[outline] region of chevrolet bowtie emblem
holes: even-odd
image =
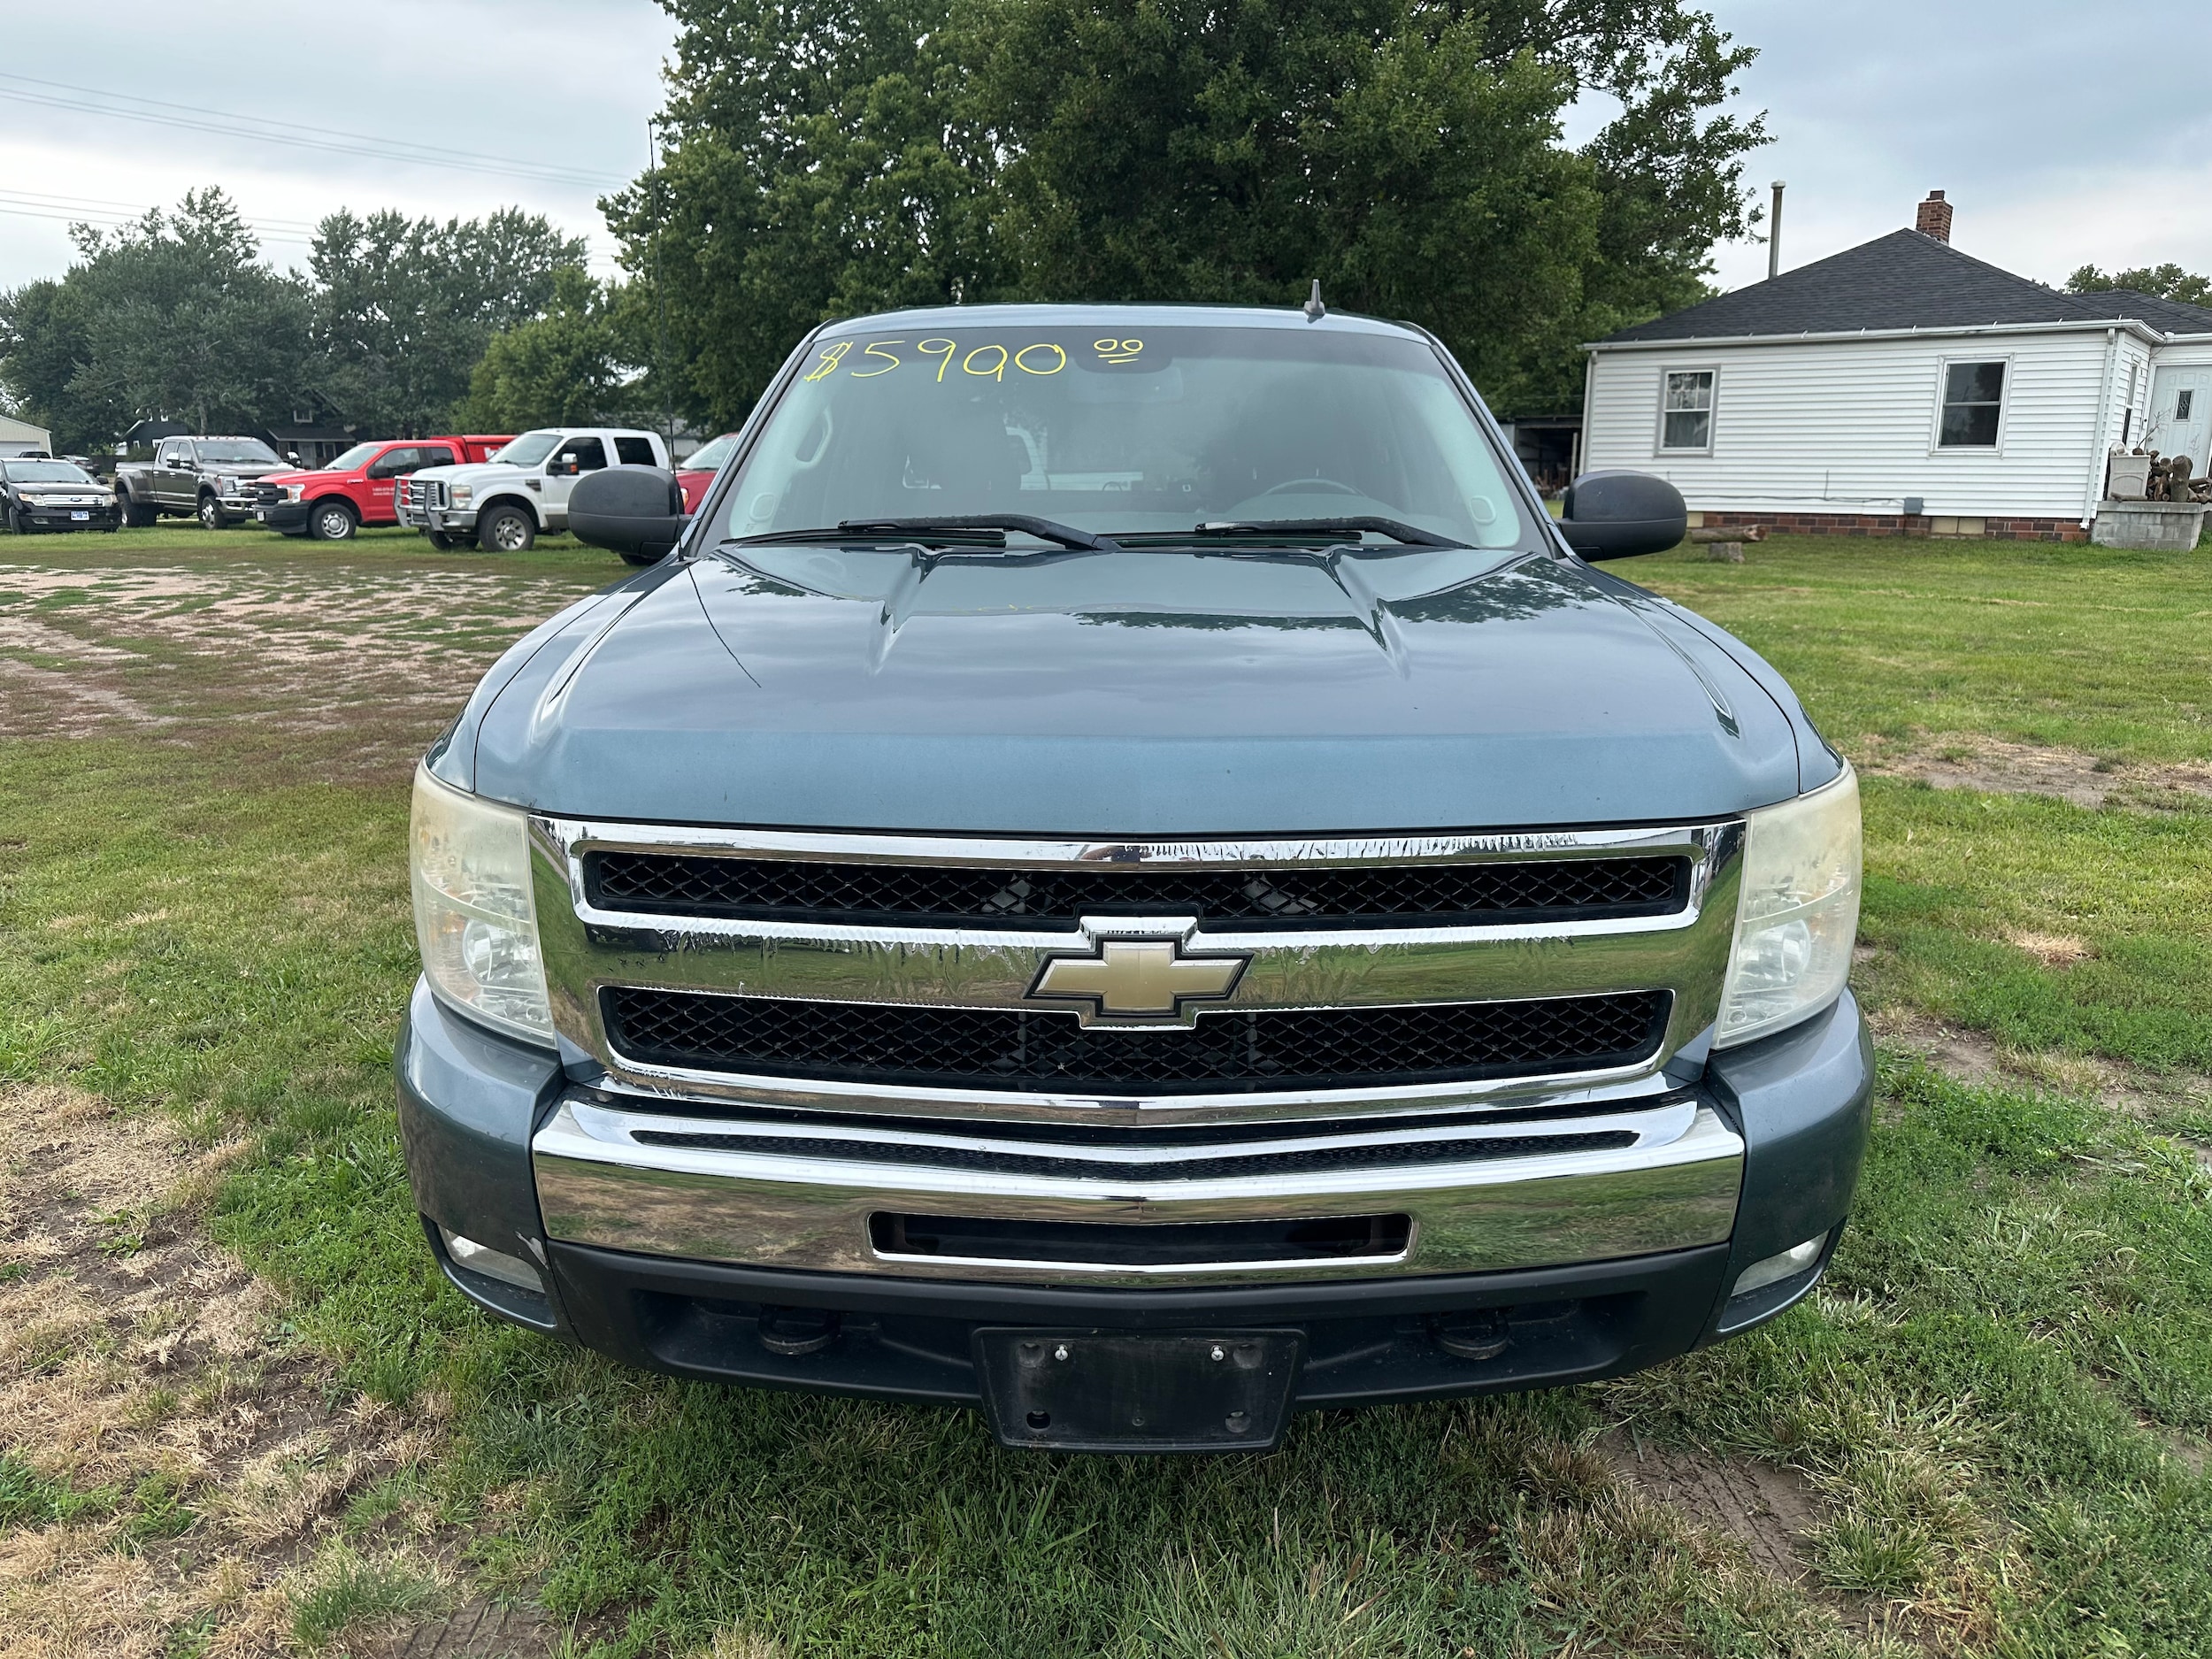
[[[1083,1002],[1083,1023],[1188,1024],[1185,1003],[1225,999],[1233,991],[1248,959],[1241,955],[1184,955],[1182,945],[1194,924],[1099,922],[1087,919],[1083,926],[1094,942],[1093,955],[1054,956],[1044,964],[1028,994],[1030,1000]]]

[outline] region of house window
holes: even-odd
[[[1710,451],[1716,374],[1714,370],[1669,371],[1663,375],[1660,449],[1671,451]]]
[[[2174,416],[2177,421],[2185,422],[2190,420],[2194,392],[2189,388],[2177,392]]]
[[[1946,365],[1943,403],[1939,434],[1939,448],[1996,448],[2007,364],[2001,361],[1955,362]]]

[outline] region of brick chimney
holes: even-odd
[[[1926,198],[1917,207],[1915,229],[1945,243],[1949,243],[1953,219],[1953,206],[1945,200],[1944,192],[1939,189],[1931,191]]]

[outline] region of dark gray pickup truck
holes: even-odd
[[[1847,1221],[1868,1128],[1871,1054],[1847,983],[1862,881],[1856,781],[1770,666],[1726,634],[1590,562],[1671,546],[1684,532],[1680,496],[1634,473],[1586,477],[1553,521],[1459,366],[1420,330],[1308,310],[976,306],[831,324],[785,365],[693,518],[667,472],[612,468],[578,484],[571,519],[580,535],[658,563],[545,623],[487,674],[418,773],[411,860],[423,970],[396,1054],[401,1123],[425,1234],[449,1280],[487,1310],[646,1366],[695,1378],[979,1406],[1004,1444],[1062,1449],[1204,1450],[1272,1445],[1295,1409],[1577,1383],[1649,1365],[1769,1319],[1813,1289]]]
[[[117,466],[113,484],[117,507],[126,523],[137,527],[150,525],[162,516],[192,516],[211,530],[251,518],[257,503],[256,484],[264,475],[284,471],[298,463],[280,457],[264,442],[250,437],[173,437],[161,440],[151,462],[126,462]]]

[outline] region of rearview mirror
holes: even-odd
[[[1670,482],[1651,475],[1624,470],[1591,472],[1576,479],[1567,491],[1560,529],[1569,546],[1586,559],[1600,560],[1640,556],[1665,550],[1681,543],[1687,532],[1687,513],[1682,495]]]
[[[581,541],[616,551],[634,561],[658,557],[671,550],[681,536],[687,522],[680,491],[673,472],[659,468],[623,466],[594,472],[580,480],[571,495],[568,511],[569,529]]]

